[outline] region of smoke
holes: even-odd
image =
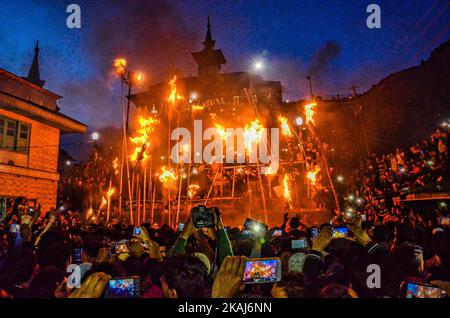
[[[65,96],[64,104],[71,105],[73,109],[83,109],[86,123],[90,126],[98,127],[107,124],[120,124],[119,96],[120,88],[112,70],[112,61],[118,57],[124,57],[128,62],[129,69],[143,72],[145,81],[142,88],[156,82],[166,80],[175,72],[190,73],[195,64],[187,50],[191,49],[192,43],[199,43],[196,33],[190,31],[184,18],[165,0],[152,0],[114,1],[99,0],[95,1],[86,1],[79,2],[82,12],[82,28],[86,34],[81,44],[83,53],[89,65],[89,70],[82,70],[89,75],[80,81],[69,81],[62,84],[62,95]],[[70,110],[65,111],[70,114]]]
[[[307,71],[309,75],[313,77],[315,82],[322,83],[327,74],[329,67],[333,60],[339,56],[341,52],[341,46],[337,42],[331,41],[327,41],[323,46],[318,49],[311,60]]]

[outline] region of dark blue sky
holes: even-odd
[[[450,37],[450,9],[447,0],[368,1],[362,0],[302,0],[288,1],[186,0],[182,1],[140,0],[128,1],[84,0],[56,1],[30,0],[0,0],[0,67],[19,75],[26,75],[32,58],[34,44],[38,38],[41,42],[41,76],[47,83],[45,87],[64,96],[60,104],[63,112],[93,127],[119,123],[118,108],[118,83],[110,72],[111,60],[118,55],[126,56],[134,68],[146,71],[148,83],[167,80],[176,68],[186,75],[195,74],[195,64],[188,52],[200,49],[205,32],[206,16],[211,14],[212,30],[218,48],[222,49],[228,61],[224,71],[248,70],[254,58],[263,57],[267,65],[263,73],[266,79],[283,81],[285,99],[306,98],[308,94],[305,76],[312,71],[319,55],[330,42],[336,50],[317,71],[314,85],[316,92],[323,95],[349,94],[349,85],[356,84],[362,92],[390,73],[418,64],[421,58],[427,58],[431,50]],[[382,29],[368,29],[366,25],[366,8],[371,2],[381,5]],[[82,28],[71,30],[66,27],[66,5],[76,3],[81,6]]]

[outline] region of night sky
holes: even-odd
[[[146,72],[147,84],[167,80],[176,69],[186,76],[196,74],[196,64],[188,52],[201,49],[206,29],[206,17],[211,16],[212,32],[217,48],[222,49],[228,62],[223,71],[249,70],[254,59],[263,58],[267,66],[262,74],[267,80],[281,80],[284,88],[284,99],[308,98],[306,74],[313,74],[315,93],[323,96],[349,93],[349,87],[355,83],[361,93],[391,73],[417,64],[450,36],[450,12],[447,0],[370,1],[356,0],[288,1],[186,0],[180,1],[140,0],[116,1],[92,0],[88,1],[0,0],[0,67],[21,76],[26,75],[32,59],[35,41],[39,39],[41,44],[41,78],[47,81],[46,88],[64,96],[60,103],[62,112],[89,125],[90,129],[119,124],[119,83],[111,72],[111,63],[115,56],[125,56],[129,61],[132,68]],[[67,29],[66,24],[66,8],[71,2],[81,5],[82,29]],[[371,2],[381,5],[382,29],[368,29],[366,25],[366,8]]]

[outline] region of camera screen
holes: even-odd
[[[338,227],[340,228],[335,228],[333,229],[333,233],[332,237],[335,238],[344,238],[348,237],[348,231],[349,231],[347,227]]]
[[[307,248],[307,240],[303,238],[304,239],[292,240],[291,243],[292,249],[303,249]]]
[[[260,232],[265,229],[265,225],[262,223],[255,221],[251,219],[247,218],[247,219],[244,224],[244,229],[245,229],[253,233],[257,233]]]
[[[138,236],[139,235],[141,234],[141,228],[139,227],[134,227],[134,235]]]
[[[245,269],[243,278],[243,282],[248,284],[257,283],[271,283],[279,281],[281,279],[279,270],[280,266],[280,259],[261,259],[259,260],[251,260],[247,261],[245,265]]]
[[[81,248],[75,248],[74,251],[74,261],[76,264],[80,264],[82,261],[82,253],[83,249]]]
[[[185,224],[180,222],[178,225],[178,230],[179,232],[183,231]]]
[[[16,234],[20,233],[20,225],[18,224],[13,224],[15,223],[11,224],[10,232],[13,233],[18,233]]]
[[[313,227],[311,230],[312,232],[312,236],[313,238],[317,237],[319,232],[317,227]]]
[[[412,283],[408,283],[407,286],[406,294],[406,298],[444,298],[446,293],[437,287],[427,285]]]
[[[139,287],[139,278],[129,277],[131,278],[124,278],[112,279],[108,282],[108,286],[106,295],[110,298],[131,298],[140,296]]]

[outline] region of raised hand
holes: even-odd
[[[333,230],[331,227],[327,226],[322,229],[319,233],[317,237],[313,240],[312,250],[322,253],[324,249],[328,246],[332,239],[332,236]]]
[[[227,256],[224,260],[217,274],[212,287],[212,291],[211,298],[230,298],[235,296],[239,290],[242,283],[243,274],[245,269],[246,258],[242,256]]]
[[[105,290],[108,283],[112,276],[106,274],[102,272],[97,272],[92,274],[91,274],[81,286],[80,288],[75,290],[68,298],[100,298]]]

